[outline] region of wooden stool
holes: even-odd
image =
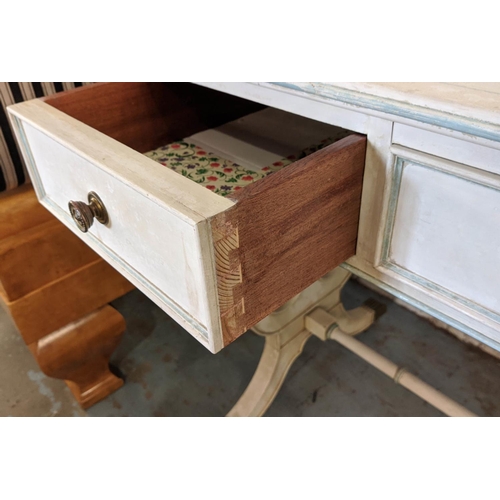
[[[39,204],[31,187],[26,186],[0,195],[0,296],[24,340],[37,360],[42,371],[49,376],[65,380],[80,404],[85,408],[104,398],[122,385],[123,381],[109,371],[108,360],[125,330],[125,324],[122,315],[106,304],[131,290],[133,286]]]

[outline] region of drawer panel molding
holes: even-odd
[[[476,318],[486,317],[500,324],[500,281],[497,271],[500,265],[500,176],[471,167],[400,147],[393,147],[395,161],[379,271],[386,269],[461,306]]]

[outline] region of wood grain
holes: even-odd
[[[26,344],[30,344],[91,312],[105,304],[125,294],[134,287],[129,282],[104,261],[100,259],[93,262],[14,301],[9,301],[3,297],[8,309]]]
[[[227,94],[187,83],[98,83],[52,95],[42,99],[47,103],[65,113],[136,150],[143,153],[209,128],[217,126],[263,108],[259,104]]]
[[[366,145],[366,138],[358,135],[351,135],[241,190],[233,199],[237,202],[235,206],[212,218],[211,223],[214,234],[225,234],[227,238],[237,230],[239,242],[238,247],[232,249],[226,258],[231,262],[230,271],[237,266],[241,266],[242,282],[232,288],[232,309],[227,307],[225,316],[221,316],[224,341],[226,345],[315,281],[350,257],[355,253]],[[218,276],[219,296],[227,293],[227,288],[222,287],[225,278]],[[244,305],[243,311],[236,306],[242,301]],[[229,300],[225,294],[223,302],[227,305]]]
[[[215,251],[215,259],[219,313],[221,320],[223,331],[230,331],[237,328],[237,318],[244,313],[244,298],[235,298],[235,288],[237,289],[242,282],[241,265],[238,259],[239,239],[238,230],[230,225],[222,226],[218,226],[214,223],[212,226],[214,247]]]
[[[125,330],[125,321],[121,314],[110,306],[106,306],[56,331],[29,345],[30,349],[35,357],[42,371],[48,376],[64,380],[67,384],[78,402],[83,408],[87,408],[106,397],[123,385],[123,380],[114,375],[109,368],[109,358],[117,346]]]
[[[16,234],[24,230],[54,219],[50,212],[40,205],[32,187],[27,185],[12,191],[6,192],[0,195],[0,240]]]
[[[68,229],[56,219],[51,216],[51,220],[37,225],[4,239],[0,239],[0,282],[3,288],[3,292],[8,301],[13,301],[94,261],[101,258]]]

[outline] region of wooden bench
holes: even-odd
[[[107,303],[129,292],[133,286],[39,204],[31,186],[24,186],[0,195],[0,299],[12,318],[25,342],[35,357],[42,371],[48,376],[64,380],[82,407],[86,408],[102,399],[123,385],[123,381],[109,371],[109,358],[116,347],[125,329],[125,321],[121,315]]]

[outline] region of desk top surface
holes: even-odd
[[[279,82],[259,85],[270,86],[288,92],[303,92],[316,97],[330,99],[380,112],[425,122],[494,140],[500,142],[500,83],[330,83],[326,82],[314,83],[299,83]]]

